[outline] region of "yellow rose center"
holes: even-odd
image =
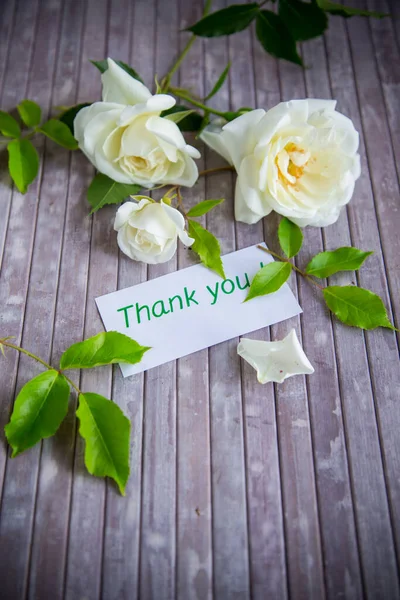
[[[275,163],[278,169],[278,177],[283,184],[287,185],[296,185],[298,181],[301,177],[311,157],[311,153],[291,142],[290,141],[277,155],[275,159]]]

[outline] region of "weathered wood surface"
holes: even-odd
[[[301,317],[253,334],[256,339],[281,338],[294,326],[316,371],[311,378],[296,377],[279,386],[257,384],[252,370],[237,359],[235,339],[123,381],[118,367],[83,373],[80,385],[112,397],[132,418],[131,475],[125,499],[119,496],[113,485],[87,475],[83,462],[83,445],[76,433],[73,407],[56,436],[12,461],[2,432],[0,452],[0,597],[4,599],[170,599],[361,598],[392,600],[399,597],[400,507],[400,369],[397,335],[387,330],[366,333],[345,327],[330,317],[312,288],[293,277],[291,284],[305,311]],[[356,278],[359,284],[380,293],[399,327],[400,257],[399,139],[400,129],[400,13],[398,0],[346,0],[349,5],[392,12],[393,20],[332,19],[326,36],[301,47],[308,71],[265,56],[249,30],[228,38],[197,41],[175,81],[202,96],[208,93],[226,62],[233,61],[228,83],[212,102],[221,109],[249,106],[271,107],[282,99],[305,97],[336,97],[339,109],[352,118],[361,135],[362,174],[353,200],[336,224],[322,231],[308,228],[299,262],[324,249],[353,244],[376,252]],[[156,267],[133,263],[118,253],[112,225],[114,209],[108,207],[89,219],[84,193],[94,170],[81,154],[71,154],[43,140],[37,143],[42,165],[39,178],[24,197],[10,187],[4,153],[0,155],[0,335],[14,335],[23,345],[46,359],[56,361],[68,345],[102,329],[94,297],[190,265],[194,258],[182,247],[172,262]],[[39,101],[47,113],[54,106],[99,98],[100,78],[87,59],[109,55],[133,64],[150,86],[156,72],[162,76],[187,38],[181,30],[201,15],[201,3],[182,0],[4,0],[0,5],[0,107],[9,110],[25,96]],[[225,204],[204,219],[227,253],[265,239],[275,246],[277,218],[250,227],[233,221],[234,176],[220,173],[202,181],[185,195],[191,204],[205,197],[227,197]],[[0,362],[0,429],[7,423],[16,392],[38,370],[30,361],[9,352]],[[203,148],[200,168],[224,164],[217,156]],[[340,283],[355,281],[354,274],[331,278]],[[214,0],[214,9],[225,6],[224,0]]]

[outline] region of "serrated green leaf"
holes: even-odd
[[[299,65],[303,65],[302,60],[297,51],[295,40],[283,21],[280,16],[270,11],[263,10],[258,13],[256,24],[256,34],[258,39],[263,47],[268,53],[277,58],[282,58]]]
[[[346,325],[353,326],[368,330],[374,329],[380,326],[391,329],[395,329],[388,319],[385,307],[380,297],[367,289],[351,286],[329,286],[323,289],[323,293],[325,301],[329,309]]]
[[[280,0],[278,13],[295,40],[300,41],[305,41],[322,35],[328,25],[328,19],[324,11],[316,3],[303,2],[300,0]]]
[[[122,495],[124,495],[129,473],[130,422],[118,406],[103,396],[93,393],[87,393],[79,395],[79,407],[76,414],[80,422],[79,432],[86,442],[85,449],[85,464],[89,472],[93,475],[100,477],[108,476],[115,480]]]
[[[142,346],[130,337],[115,331],[103,332],[95,336],[81,342],[74,344],[63,353],[60,362],[61,369],[86,368],[90,368],[117,363],[124,363],[135,364],[140,362],[145,352],[151,348]]]
[[[198,223],[189,219],[188,223],[189,227],[189,236],[195,240],[191,248],[200,258],[202,263],[208,268],[215,272],[225,280],[225,275],[223,265],[221,258],[221,251],[219,242],[216,237]]]
[[[15,402],[10,421],[5,427],[5,431],[8,442],[13,449],[13,457],[32,447],[42,439],[49,437],[55,434],[67,413],[70,388],[64,376],[55,370],[48,370],[29,381],[21,390]]]
[[[36,102],[26,99],[21,102],[17,105],[17,109],[22,120],[28,127],[36,127],[40,123],[41,117],[41,108]]]
[[[6,112],[0,110],[0,133],[6,137],[17,138],[21,135],[21,131],[20,127],[18,123],[11,115]]]
[[[141,186],[134,184],[125,184],[114,181],[105,175],[100,173],[98,173],[92,181],[87,191],[87,199],[92,208],[91,214],[95,212],[104,206],[110,204],[118,204],[124,201],[128,197],[136,194],[141,188]]]
[[[203,18],[195,24],[187,29],[196,35],[202,37],[215,37],[229,35],[243,30],[253,21],[259,11],[258,4],[250,3],[251,4],[233,5],[213,13]]]
[[[387,13],[367,10],[344,6],[338,3],[332,2],[329,0],[316,0],[319,7],[323,10],[331,14],[348,18],[355,16],[360,16],[380,18],[391,16]]]
[[[206,96],[204,100],[206,101],[210,99],[215,95],[218,93],[218,92],[222,87],[228,75],[230,69],[231,63],[229,62],[228,64],[222,72],[217,81],[213,87],[210,93]]]
[[[214,200],[210,199],[211,200],[206,200],[199,203],[192,207],[187,213],[187,217],[199,217],[207,213],[211,210],[216,206],[224,202],[224,199],[218,199]]]
[[[58,118],[61,121],[69,128],[70,132],[74,135],[74,128],[73,124],[76,116],[81,109],[86,107],[91,106],[91,103],[83,103],[71,107],[64,111]]]
[[[124,62],[119,60],[114,60],[115,63],[131,76],[142,83],[144,83],[142,79],[138,73],[134,69]],[[99,61],[91,60],[90,61],[93,65],[97,67],[102,74],[108,70],[108,65],[107,58]]]
[[[351,271],[358,270],[366,259],[369,256],[374,253],[371,251],[363,251],[353,247],[342,247],[332,251],[321,252],[314,257],[306,267],[306,273],[319,278],[325,278],[341,271]]]
[[[270,262],[259,270],[251,283],[249,291],[245,300],[245,302],[256,297],[267,295],[275,292],[280,289],[290,276],[292,269],[292,264],[285,262]]]
[[[63,147],[70,150],[75,150],[78,148],[78,144],[67,125],[61,121],[57,119],[50,119],[39,128],[37,129],[44,134],[50,139],[58,144]]]
[[[283,251],[289,259],[297,255],[301,248],[303,240],[303,235],[301,230],[298,226],[285,217],[281,221],[278,230],[278,236],[280,245]]]
[[[25,194],[29,185],[33,182],[37,175],[39,167],[39,158],[36,150],[30,141],[26,139],[21,139],[10,142],[7,147],[9,156],[9,160],[8,165],[10,174],[19,191],[23,194]]]
[[[198,131],[200,127],[202,122],[202,118],[200,114],[183,105],[175,105],[175,106],[160,113],[160,117],[167,117],[171,119],[172,115],[179,113],[187,113],[189,110],[191,114],[186,114],[184,118],[177,122],[179,127],[181,131]]]

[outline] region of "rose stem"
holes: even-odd
[[[60,370],[56,369],[36,355],[23,348],[13,344],[7,341],[8,337],[4,339],[0,339],[0,346],[5,346],[13,349],[28,356],[41,364],[49,370],[57,370],[60,374],[62,373],[65,378],[70,384],[77,392],[78,394],[82,394],[81,390],[76,386],[72,380],[68,377]]]
[[[321,286],[313,279],[306,273],[300,269],[289,260],[268,249],[267,250],[264,246],[258,245],[256,247],[271,255],[278,259],[279,261],[287,263],[291,265],[293,269],[321,290],[325,289]]]

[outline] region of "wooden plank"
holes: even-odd
[[[374,55],[376,64],[381,82],[382,91],[385,102],[386,113],[398,177],[400,172],[399,164],[400,150],[400,122],[397,111],[400,85],[400,72],[399,47],[396,38],[394,19],[388,18],[382,19],[369,19],[369,29],[372,35],[373,48],[371,49]],[[392,8],[385,0],[374,0],[366,2],[367,8],[373,10],[378,10],[394,14],[399,7],[399,5],[397,1]]]
[[[285,517],[285,526],[289,588],[289,594],[301,598],[323,598],[325,593],[321,549],[318,508],[315,485],[314,464],[307,393],[304,376],[287,380],[276,388],[277,411],[280,461]],[[278,64],[282,99],[287,100],[294,98],[304,97],[304,83],[302,71],[292,64],[282,61]],[[289,322],[285,322],[272,327],[272,339],[282,339],[294,326],[301,341],[300,319],[297,317]],[[266,241],[271,248],[277,250],[276,235],[278,220],[276,215],[270,215],[265,221]],[[292,288],[297,296],[298,284],[296,278],[292,275]]]
[[[400,122],[398,116],[394,116],[393,109],[389,114],[389,121],[378,73],[386,80],[387,73],[383,63],[394,58],[393,80],[400,83],[399,52],[391,32],[390,22],[381,29],[377,43],[383,46],[375,52],[371,39],[371,29],[364,22],[356,29],[348,26],[358,94],[368,162],[374,199],[378,231],[376,237],[376,246],[381,243],[383,255],[382,285],[378,287],[376,275],[362,270],[359,278],[362,284],[383,296],[386,305],[393,309],[395,324],[399,323],[400,316],[398,299],[400,288],[400,277],[398,266],[400,244],[397,233],[400,224],[399,206],[400,200],[398,175],[393,148],[399,149],[398,143],[393,145]],[[400,548],[400,483],[398,475],[400,468],[400,441],[395,432],[400,423],[399,397],[400,365],[398,358],[398,346],[394,333],[378,331],[377,335],[367,334],[367,345],[380,437],[384,471],[388,493],[393,529],[398,552]],[[374,67],[366,71],[364,66],[366,57]],[[386,84],[387,108],[390,104],[390,89]],[[389,51],[386,39],[392,41],[392,52]],[[382,362],[373,359],[380,356]],[[386,3],[380,5],[385,10]],[[365,244],[365,234],[362,239]],[[364,2],[357,5],[364,6]]]
[[[113,379],[113,400],[118,403],[132,421],[130,464],[131,470],[125,497],[116,494],[110,486],[107,487],[103,560],[102,597],[109,599],[127,599],[132,600],[137,597],[139,578],[139,546],[140,532],[143,407],[143,392],[144,378],[143,374],[123,379],[119,367],[115,367]],[[122,9],[120,1],[111,4],[108,55],[126,61],[139,71],[146,84],[150,87],[154,72],[154,4],[139,2],[133,4],[127,1]],[[120,252],[118,276],[118,288],[121,289],[145,281],[147,273],[147,265],[133,261]]]
[[[314,458],[315,462],[324,560],[326,567],[326,584],[328,597],[362,597],[362,580],[359,561],[345,436],[331,319],[324,305],[322,295],[307,282],[301,280],[300,297],[304,309],[303,322],[303,339],[306,352],[317,372],[308,379],[308,391],[313,438]],[[305,71],[306,97],[331,98],[331,93],[328,76],[324,39],[320,38],[309,42],[303,45],[303,59],[310,68]],[[323,235],[325,230],[309,227],[304,232],[307,242],[299,257],[299,261],[304,267],[313,255],[324,250]],[[331,248],[340,246],[340,240],[331,235]],[[348,227],[346,216],[341,221],[341,226],[346,231]]]
[[[213,579],[212,566],[212,534],[210,425],[209,382],[208,349],[205,349],[180,359],[177,363],[177,456],[177,597],[183,600],[211,599]],[[198,38],[181,67],[179,75],[179,85],[190,89],[199,97],[204,96],[204,81],[198,74],[204,72],[203,42]],[[201,2],[191,4],[181,0],[179,4],[179,30],[184,29],[200,19],[202,12]],[[203,177],[192,189],[183,188],[184,202],[185,209],[205,199],[205,181]],[[194,253],[179,244],[178,255],[178,268],[184,268],[199,261]],[[194,134],[184,134],[188,142],[199,147],[203,157],[196,162],[200,171],[204,168],[204,146],[196,140]],[[190,34],[179,34],[180,50],[186,43]],[[205,217],[200,220],[205,224]]]
[[[348,453],[353,489],[353,495],[361,561],[365,587],[371,597],[395,597],[398,592],[395,559],[378,429],[376,420],[373,390],[368,370],[368,359],[364,341],[366,337],[368,352],[371,361],[373,356],[387,356],[389,364],[395,368],[390,339],[393,334],[378,330],[366,336],[359,330],[346,328],[334,321],[334,328],[341,390],[348,446]],[[359,283],[386,297],[385,278],[380,250],[380,242],[364,144],[360,148],[363,175],[357,183],[355,196],[348,208],[350,234],[339,223],[325,230],[327,248],[352,244],[377,250],[367,266],[360,271]],[[339,100],[338,109],[353,120],[356,128],[363,134],[353,73],[350,50],[346,34],[345,24],[340,20],[332,20],[327,37],[328,60],[333,96]],[[343,284],[354,282],[355,278],[344,274],[333,278],[332,282]],[[359,34],[359,27],[351,33],[352,46]],[[361,107],[369,103],[365,92],[360,98]],[[372,339],[376,347],[372,356],[368,345]],[[368,70],[368,78],[373,77],[373,67],[370,63]],[[383,389],[375,395],[376,402],[380,399]],[[355,73],[356,79],[358,73],[359,65]],[[392,389],[397,389],[394,383]]]
[[[399,46],[400,36],[400,7],[399,3],[395,0],[390,0],[389,12],[393,20],[393,24],[395,32],[396,41],[398,46]]]
[[[75,422],[74,410],[75,400],[73,395],[68,415],[55,437],[44,442],[41,456],[30,564],[29,598],[44,597],[50,593],[54,599],[63,597],[69,510],[70,490],[72,474]],[[62,229],[59,238],[61,256],[53,296],[56,303],[52,348],[52,362],[56,365],[64,349],[81,337],[83,314],[77,307],[77,298],[85,298],[87,271],[87,259],[90,230],[82,182],[86,174],[90,175],[92,170],[85,158],[78,153],[72,155],[57,148],[57,156],[64,161],[59,166],[59,171],[66,174],[67,180],[63,185],[63,190],[55,190],[55,195],[64,213],[58,217]],[[72,105],[76,102],[84,6],[78,3],[65,5],[62,20],[61,38],[54,85],[53,105]],[[80,228],[71,224],[71,215]],[[84,309],[84,301],[79,305]]]
[[[242,385],[247,495],[247,504],[249,535],[250,581],[252,598],[287,598],[287,582],[282,502],[274,389],[273,385],[263,386],[257,382],[254,369],[242,360],[240,374]],[[232,110],[244,106],[269,107],[271,100],[275,104],[279,97],[279,88],[276,76],[277,60],[267,58],[259,46],[254,50],[253,31],[246,31],[229,38],[229,58],[232,64],[230,72],[230,101]],[[235,224],[238,248],[244,248],[264,240],[263,221],[251,226],[239,222]],[[269,340],[270,335],[269,327],[244,337]],[[268,80],[266,93],[261,91]],[[253,53],[253,64],[248,62]],[[264,258],[260,255],[260,262]]]
[[[371,368],[374,378],[375,388],[382,397],[378,405],[378,411],[385,456],[386,475],[392,514],[392,521],[397,549],[397,560],[400,561],[400,485],[398,474],[400,470],[399,441],[395,433],[400,417],[396,396],[388,387],[388,371],[390,371],[389,378],[393,381],[394,389],[398,389],[395,382],[400,380],[400,373],[395,343],[391,335],[390,354],[391,362],[383,369],[371,359]],[[370,27],[373,45],[372,51],[376,57],[376,62],[386,108],[386,114],[381,113],[380,117],[387,121],[386,131],[390,134],[393,149],[394,161],[391,161],[390,180],[396,189],[396,175],[393,169],[397,169],[397,207],[397,213],[400,197],[398,186],[400,153],[399,137],[400,133],[400,118],[397,110],[400,85],[400,53],[396,40],[391,19],[371,20]],[[370,164],[376,202],[382,206],[387,200],[380,191],[381,186],[385,185],[387,179],[385,173],[381,174],[376,167],[372,157]],[[372,153],[377,129],[382,130],[380,124],[373,128],[367,113],[363,119],[368,152]],[[391,303],[398,327],[399,311],[398,297],[400,285],[400,280],[397,278],[392,281],[391,296]],[[391,215],[384,214],[380,221],[380,238],[385,239],[395,228]],[[384,249],[385,272],[398,271],[398,264],[393,262]],[[380,10],[389,11],[388,3],[381,3]],[[388,140],[385,140],[385,148],[381,150],[390,154]],[[368,8],[377,9],[376,2],[368,2]],[[375,349],[371,346],[371,354],[375,354]]]
[[[254,370],[243,361],[241,373],[246,417],[246,443],[248,458],[247,474],[248,488],[248,498],[253,488],[253,498],[249,499],[250,529],[250,545],[252,576],[252,595],[256,598],[272,597],[287,598],[288,590],[282,488],[279,459],[279,444],[277,422],[275,390],[273,385],[261,386],[255,381]],[[278,72],[278,61],[267,55],[256,39],[254,30],[252,44],[255,96],[255,106],[267,110],[279,103],[280,95]],[[260,339],[271,340],[270,327],[262,332],[256,332],[253,337]],[[260,462],[263,466],[263,478],[258,475]]]
[[[212,479],[214,575],[214,593],[216,598],[248,598],[250,594],[249,581],[249,561],[243,427],[243,412],[240,381],[240,362],[236,352],[238,340],[234,339],[209,349],[209,370],[211,421],[211,451]],[[206,198],[225,197],[226,201],[218,207],[218,219],[210,215],[206,220],[208,229],[219,239],[223,254],[234,251],[236,247],[235,238],[235,226],[233,218],[233,181],[231,173],[211,175],[206,182]],[[228,41],[225,37],[220,39],[207,39],[204,44],[205,54],[205,92],[209,93],[229,59]],[[219,110],[229,110],[229,88],[225,85],[212,101],[212,105]],[[206,150],[205,154],[206,168],[212,168],[227,164],[213,152]],[[213,3],[213,9],[218,10],[224,6],[223,2]]]
[[[3,109],[3,86],[11,47],[10,40],[13,32],[14,26],[16,7],[16,0],[1,4],[0,8],[1,12],[0,19],[0,93],[1,103],[0,105]],[[4,143],[0,143],[0,190],[2,206],[2,218],[0,221],[0,272],[1,270],[4,246],[8,222],[11,203],[11,180],[8,173],[7,162],[8,158]]]
[[[3,272],[2,291],[5,295],[4,304],[9,306],[6,315],[9,327],[14,326],[17,336],[21,336],[22,320],[26,317],[23,329],[22,344],[47,360],[50,356],[52,323],[54,316],[53,290],[56,286],[59,256],[59,242],[62,225],[60,221],[60,209],[62,215],[62,201],[58,203],[58,195],[65,186],[65,174],[56,175],[58,158],[52,159],[53,150],[49,147],[44,155],[44,138],[36,142],[43,165],[38,178],[25,197],[14,193],[11,211]],[[0,547],[1,565],[4,573],[14,572],[14,577],[7,575],[4,592],[6,596],[18,598],[24,595],[26,591],[37,477],[40,445],[15,460],[7,463],[3,492],[0,528]],[[27,95],[38,101],[46,115],[51,99],[51,94],[58,43],[58,26],[61,14],[61,6],[55,3],[41,7],[38,17],[37,41],[35,45],[30,72],[30,78]],[[24,357],[19,363],[16,385],[17,391],[33,376],[38,373],[37,365]],[[4,392],[8,395],[8,407],[12,406],[14,387]],[[41,204],[38,197],[40,191],[47,195]],[[49,22],[54,23],[50,33],[45,35]],[[42,55],[50,55],[44,66]],[[22,265],[15,259],[19,252]],[[42,326],[48,334],[43,335]],[[31,29],[33,22],[26,25]],[[25,249],[22,240],[27,242]],[[33,239],[35,243],[32,251]]]
[[[101,578],[105,497],[106,484],[104,480],[90,476],[84,465],[84,441],[79,435],[76,440],[71,497],[67,562],[65,581],[65,597],[73,599],[80,597],[99,597],[101,588]],[[91,242],[89,254],[89,270],[87,284],[86,307],[84,330],[76,339],[87,338],[103,330],[102,324],[94,300],[96,296],[116,290],[117,258],[114,233],[110,226],[113,207],[106,207],[93,216]],[[88,61],[92,58],[102,58],[107,55],[108,15],[108,1],[88,3],[86,11],[92,18],[85,20],[79,87],[78,101],[93,100],[100,97],[101,87],[99,73]],[[80,379],[83,391],[93,391],[109,398],[111,393],[111,366],[103,369],[92,370],[83,372]],[[82,180],[82,185],[85,191],[90,181]]]
[[[166,600],[175,596],[176,586],[176,406],[176,361],[172,361],[145,373],[143,446],[141,529],[139,597],[144,600],[157,597],[161,600]],[[155,64],[155,72],[162,76],[168,69],[178,49],[178,41],[176,24],[178,20],[177,2],[166,3],[158,1],[156,5]],[[178,262],[175,257],[166,263],[148,266],[148,278],[152,279],[176,270]]]

